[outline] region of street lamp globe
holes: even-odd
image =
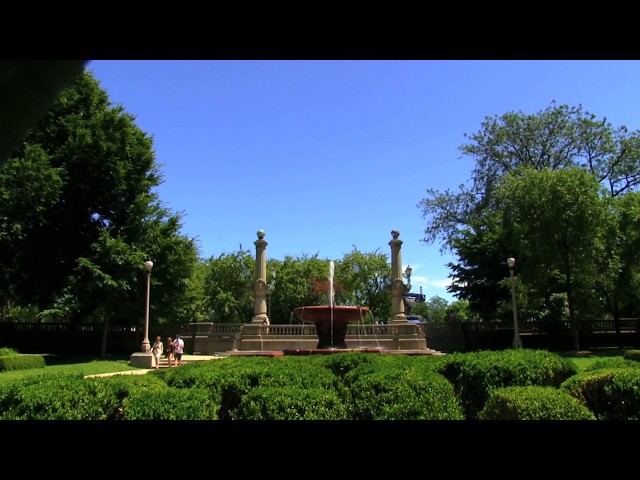
[[[412,269],[410,265],[407,265],[406,269],[405,270],[405,277],[407,280],[407,282],[410,282],[410,278],[412,273]]]
[[[151,272],[151,271],[153,267],[153,262],[150,260],[148,260],[144,262],[144,265],[147,271],[147,272]]]
[[[509,269],[513,269],[515,265],[515,259],[512,257],[511,257],[507,259],[507,264],[509,268]]]

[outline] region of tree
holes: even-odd
[[[197,258],[195,240],[180,236],[181,216],[162,207],[153,189],[161,183],[161,175],[155,160],[152,139],[135,125],[134,118],[120,106],[113,106],[90,72],[85,72],[63,91],[44,118],[29,131],[8,162],[0,168],[0,216],[8,220],[0,229],[0,270],[3,279],[9,279],[13,287],[11,298],[22,305],[36,305],[42,316],[56,311],[75,322],[111,318],[122,324],[136,324],[142,319],[144,296],[144,260],[149,256],[158,264],[153,274],[155,302],[151,305],[167,319],[175,320],[184,298],[187,279]],[[13,252],[12,258],[3,253],[7,251]],[[32,178],[35,171],[42,178]],[[17,220],[27,211],[23,220]]]
[[[478,216],[482,215],[485,209],[495,210],[494,194],[507,174],[517,172],[520,167],[527,166],[537,170],[555,170],[578,166],[590,171],[600,183],[606,186],[610,196],[615,197],[637,189],[640,184],[640,131],[630,132],[623,126],[615,128],[605,119],[599,120],[593,114],[583,111],[582,106],[571,107],[553,102],[544,110],[530,116],[521,112],[509,112],[500,116],[486,117],[478,133],[464,136],[471,141],[460,147],[461,152],[475,160],[471,186],[460,185],[458,193],[450,191],[440,192],[432,188],[427,190],[427,197],[418,203],[427,224],[423,240],[428,243],[441,239],[441,250],[450,250],[463,227],[470,227]]]
[[[376,318],[389,318],[391,311],[391,296],[387,290],[391,284],[391,272],[388,255],[378,252],[366,253],[360,252],[354,245],[353,250],[336,263],[336,275],[343,288],[342,300],[341,304],[367,306]]]
[[[205,279],[206,305],[207,310],[211,311],[215,322],[220,323],[250,323],[254,314],[252,289],[255,279],[255,260],[248,250],[240,248],[238,251],[222,254],[217,258],[211,257],[208,261],[208,271]]]
[[[506,176],[496,195],[496,199],[503,213],[503,227],[506,243],[513,246],[518,251],[526,255],[527,262],[521,266],[520,274],[531,285],[546,279],[547,275],[540,276],[538,272],[556,271],[561,278],[567,298],[569,314],[573,332],[574,349],[579,350],[577,323],[577,311],[584,312],[593,291],[593,279],[597,277],[596,260],[606,254],[602,240],[607,213],[603,195],[603,188],[594,174],[580,167],[567,168],[554,171],[550,169],[536,170],[530,167],[524,167]]]
[[[321,284],[327,285],[329,274],[329,259],[319,259],[317,254],[312,256],[306,255],[295,257],[288,255],[282,261],[276,260],[267,261],[267,270],[276,272],[277,281],[272,296],[272,309],[270,320],[272,324],[288,324],[295,321],[292,315],[294,309],[301,306],[319,305],[327,304],[326,289],[314,288]]]

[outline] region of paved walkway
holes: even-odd
[[[182,360],[184,365],[185,364],[201,361],[205,361],[223,358],[227,356],[226,354],[210,355],[191,355],[183,354]],[[109,373],[98,374],[92,375],[88,375],[83,378],[104,377],[116,375],[142,375],[154,370],[152,369],[136,369],[130,370]],[[166,358],[162,357],[160,364],[160,369],[170,368]]]

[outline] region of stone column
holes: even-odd
[[[404,295],[408,290],[403,282],[402,277],[401,246],[403,242],[399,238],[399,230],[391,230],[392,239],[389,243],[391,250],[391,257],[392,283],[391,287],[392,303],[392,316],[391,321],[394,323],[407,323],[407,319],[404,306]]]
[[[256,257],[255,274],[256,280],[253,287],[254,301],[254,315],[251,324],[269,324],[269,319],[267,313],[267,291],[268,287],[266,281],[266,248],[268,244],[264,239],[265,233],[263,229],[257,232],[258,239],[254,243],[256,250]]]

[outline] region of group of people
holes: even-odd
[[[152,348],[152,352],[154,360],[153,368],[157,369],[159,368],[161,356],[164,355],[168,362],[169,367],[178,366],[182,364],[182,358],[184,351],[184,340],[177,334],[174,339],[167,337],[166,344],[163,343],[161,336],[157,336]]]

